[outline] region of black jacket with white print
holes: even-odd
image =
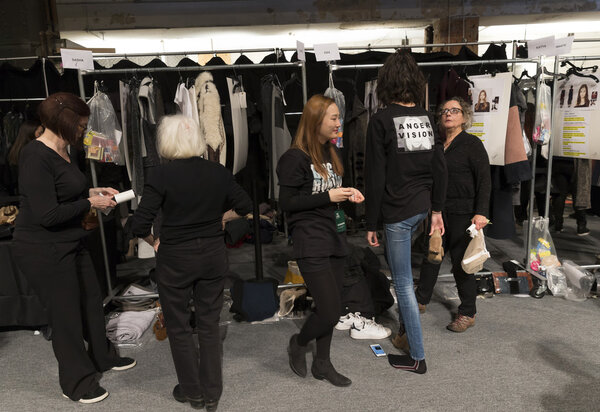
[[[288,227],[292,237],[294,250],[294,258],[340,256],[347,256],[347,247],[345,233],[338,233],[336,229],[335,216],[336,204],[330,201],[328,191],[342,186],[342,177],[336,174],[329,159],[324,164],[329,175],[325,180],[315,169],[308,154],[297,148],[291,148],[282,155],[277,166],[280,189],[279,201],[282,210],[286,212]],[[328,154],[328,148],[324,147],[324,152]]]
[[[432,117],[427,111],[419,107],[409,107],[392,104],[371,116],[367,131],[365,172],[366,186],[367,230],[373,231],[378,229],[378,222],[389,223],[396,223],[431,209],[438,211],[443,210],[447,184],[447,173],[442,142]]]

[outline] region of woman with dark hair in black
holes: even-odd
[[[117,205],[112,198],[118,191],[111,188],[88,188],[86,178],[73,161],[66,147],[80,145],[87,125],[90,110],[82,100],[70,93],[56,93],[44,100],[38,109],[41,122],[45,129],[41,136],[24,147],[19,158],[19,189],[21,204],[14,234],[13,252],[19,267],[47,308],[49,325],[52,329],[52,345],[58,364],[59,381],[64,397],[87,404],[102,401],[109,393],[99,385],[99,373],[111,370],[126,370],[136,365],[135,359],[119,357],[106,336],[102,297],[94,268],[83,241],[86,233],[82,226],[82,218],[91,208],[102,211]]]
[[[8,153],[7,160],[8,167],[6,180],[10,193],[16,195],[18,192],[18,163],[21,150],[29,143],[33,140],[39,138],[44,129],[39,120],[26,120],[20,127],[16,138]]]
[[[430,235],[436,229],[443,231],[442,211],[446,194],[447,174],[442,142],[434,126],[434,118],[421,106],[425,96],[425,79],[411,55],[405,51],[398,51],[387,59],[378,76],[377,93],[380,102],[387,107],[371,116],[367,131],[365,174],[366,182],[367,239],[370,246],[379,247],[377,232],[379,220],[382,216],[386,235],[386,251],[398,302],[400,329],[395,340],[408,340],[410,355],[389,355],[389,363],[396,368],[418,373],[426,373],[425,355],[418,307],[413,288],[413,280],[411,264],[411,235],[432,210]]]

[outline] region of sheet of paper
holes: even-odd
[[[527,41],[528,57],[532,58],[540,56],[555,56],[555,36],[549,36],[547,37]]]
[[[336,43],[329,43],[325,44],[316,44],[313,46],[317,62],[318,61],[329,61],[340,60],[340,56],[338,46]]]
[[[298,60],[302,61],[306,61],[305,48],[304,43],[299,41],[296,41],[297,47],[297,56]]]
[[[93,59],[93,53],[87,50],[65,49],[61,49],[61,56],[62,60],[63,68],[68,69],[94,70]]]
[[[568,36],[568,37],[557,39],[555,41],[555,55],[560,55],[569,54],[571,51],[574,38],[574,36]]]

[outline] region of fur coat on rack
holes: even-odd
[[[201,136],[205,139],[207,147],[204,157],[209,160],[225,165],[226,159],[226,138],[221,110],[220,98],[216,87],[213,81],[213,75],[209,72],[202,72],[197,77],[195,83],[195,88],[197,92],[197,101],[199,124]]]

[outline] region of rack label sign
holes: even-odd
[[[569,54],[571,51],[573,43],[574,37],[575,36],[568,36],[568,37],[557,39],[555,41],[555,53],[557,56],[560,55]]]
[[[93,53],[88,50],[66,49],[61,49],[61,56],[62,60],[63,68],[68,69],[94,70],[93,59]]]
[[[527,41],[528,57],[533,58],[540,56],[555,56],[555,36],[549,36],[547,37]]]
[[[305,48],[304,42],[296,41],[297,49],[297,57],[299,61],[306,61]]]
[[[340,60],[340,55],[337,43],[329,43],[327,44],[314,44],[314,50],[317,61],[329,61]]]

